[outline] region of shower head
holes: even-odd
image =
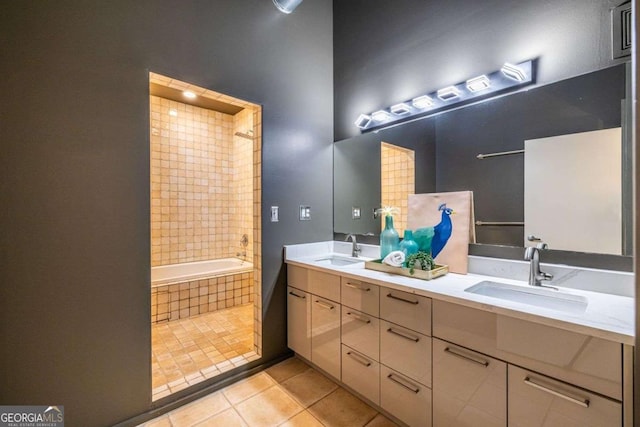
[[[246,139],[253,140],[254,138],[252,134],[251,135],[252,131],[249,131],[249,133],[246,133],[240,132],[239,131],[234,133],[235,136],[238,136]]]

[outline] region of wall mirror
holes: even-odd
[[[372,210],[381,205],[381,179],[380,146],[383,142],[413,150],[415,154],[415,193],[469,190],[474,191],[477,241],[481,245],[519,248],[525,245],[525,155],[520,153],[478,159],[478,155],[524,150],[524,141],[621,127],[620,174],[620,209],[619,250],[616,255],[631,256],[632,205],[631,200],[631,142],[626,123],[631,123],[630,90],[630,64],[623,64],[510,94],[416,121],[339,141],[334,144],[334,232],[379,235],[381,221],[373,217]],[[557,247],[552,249],[596,253],[610,253],[591,246],[588,250]],[[593,240],[602,239],[597,226],[583,232],[591,235]],[[549,214],[550,220],[564,220],[562,209]],[[352,211],[355,206],[361,211],[361,218],[353,218]],[[563,179],[575,179],[568,167]],[[540,203],[539,209],[546,209],[545,203]],[[558,164],[554,163],[554,172],[558,172]]]

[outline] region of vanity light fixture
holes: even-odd
[[[505,63],[501,69],[502,74],[509,78],[519,82],[524,82],[526,78],[525,72],[519,67],[515,65],[509,63]]]
[[[416,120],[449,110],[484,100],[490,97],[534,83],[534,60],[529,60],[516,64],[506,63],[499,69],[493,72],[477,76],[469,79],[414,98],[367,114],[360,114],[354,124],[363,132],[390,127],[403,122]]]
[[[482,75],[477,77],[470,79],[466,81],[466,86],[469,91],[474,92],[478,92],[490,88],[491,84],[489,79],[486,75]]]
[[[461,92],[454,86],[450,86],[445,88],[444,88],[437,91],[437,97],[442,100],[445,101],[450,101],[456,98],[460,97]]]
[[[379,110],[371,114],[372,120],[378,122],[387,121],[391,119],[392,119],[392,117],[390,113],[384,110]]]
[[[183,96],[186,98],[191,99],[195,99],[197,96],[194,92],[186,90],[187,91],[183,91]]]
[[[288,14],[292,13],[295,9],[302,1],[303,0],[273,0],[274,5],[282,12],[286,14]]]
[[[426,95],[422,95],[413,99],[412,102],[413,107],[417,108],[418,109],[425,109],[434,105],[434,102],[432,98]]]
[[[361,113],[355,122],[355,124],[358,128],[363,129],[367,128],[369,124],[370,124],[372,120],[370,116]]]
[[[403,115],[409,114],[411,113],[411,109],[408,104],[403,103],[399,103],[401,104],[396,104],[392,106],[391,106],[390,110],[393,114],[402,116]]]

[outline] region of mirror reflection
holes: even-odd
[[[334,233],[380,234],[380,220],[373,217],[372,210],[384,204],[381,153],[381,142],[414,151],[415,165],[415,193],[470,190],[474,192],[477,243],[524,247],[527,230],[525,224],[525,141],[611,129],[620,128],[618,179],[616,193],[618,210],[610,209],[612,216],[619,215],[616,231],[609,229],[608,234],[619,233],[616,237],[618,250],[601,250],[595,245],[565,247],[559,242],[552,249],[599,253],[631,254],[631,161],[629,136],[624,123],[630,121],[631,107],[627,100],[629,64],[620,65],[493,99],[413,122],[336,142],[334,146]],[[556,182],[571,183],[568,187],[595,194],[594,181],[582,185],[572,166],[549,161],[549,168],[538,164],[541,171],[553,172]],[[566,215],[590,216],[595,207],[586,205],[570,212],[550,208],[544,203],[527,206],[527,217],[543,212],[547,221],[561,223],[572,220]],[[600,223],[590,224],[592,232],[584,230],[587,239],[595,240],[604,238],[596,232]],[[610,167],[601,162],[592,174],[605,176]],[[511,152],[515,153],[478,159],[478,155]],[[361,211],[360,219],[352,216],[354,206]],[[541,179],[550,191],[552,181]],[[555,237],[541,235],[542,239],[554,241]]]

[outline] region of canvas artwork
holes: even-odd
[[[469,191],[420,194],[409,195],[407,229],[414,230],[432,226],[434,230],[431,246],[432,255],[438,265],[449,265],[449,271],[454,273],[467,274],[468,268],[468,246],[470,242],[475,244],[475,235],[473,201],[473,193]]]

